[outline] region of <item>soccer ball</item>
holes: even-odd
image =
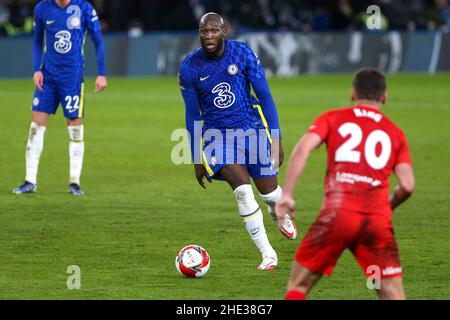
[[[187,277],[199,278],[204,276],[208,271],[210,267],[210,257],[205,249],[198,245],[188,245],[181,249],[177,255],[175,261],[175,266],[179,273]]]

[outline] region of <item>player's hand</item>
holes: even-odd
[[[281,199],[276,203],[275,208],[276,215],[278,219],[278,223],[280,226],[284,224],[286,219],[286,215],[288,212],[290,217],[293,221],[294,217],[296,208],[296,204],[295,200],[291,197],[290,196],[282,195]]]
[[[278,169],[282,164],[284,161],[284,150],[282,144],[281,139],[272,139],[271,150],[271,162],[272,164],[274,169]]]
[[[36,87],[39,91],[43,92],[43,85],[44,77],[42,71],[36,71],[33,76],[33,80]]]
[[[95,83],[95,93],[98,93],[104,90],[107,86],[107,80],[105,76],[98,76]]]
[[[211,180],[207,178],[207,172],[205,166],[202,164],[194,164],[195,174],[199,184],[200,184],[201,187],[206,189],[205,178],[209,183],[213,182]]]

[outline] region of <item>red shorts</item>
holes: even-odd
[[[300,245],[295,256],[297,262],[313,272],[330,275],[335,267],[338,259],[347,247],[353,254],[367,277],[379,276],[383,278],[397,277],[402,275],[398,248],[393,229],[392,222],[386,216],[374,215],[341,209],[324,209],[310,228]]]

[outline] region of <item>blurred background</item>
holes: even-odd
[[[450,28],[450,13],[449,0],[229,0],[225,1],[203,0],[90,0],[100,16],[109,58],[108,71],[114,75],[175,75],[178,63],[187,52],[198,46],[196,34],[198,21],[203,14],[210,11],[219,12],[225,19],[230,37],[249,42],[268,67],[268,74],[285,75],[295,75],[301,73],[348,72],[363,64],[375,66],[390,72],[405,71],[427,71],[446,70],[450,68],[442,57],[448,54],[448,35]],[[10,63],[0,65],[0,77],[22,76],[29,75],[31,62],[23,62],[24,52],[28,61],[31,57],[32,16],[37,0],[0,0],[0,53],[0,58],[14,60],[21,59],[20,67]],[[367,8],[371,5],[377,5],[381,10],[381,30],[375,33],[367,29]],[[87,74],[95,74],[95,67],[89,63],[96,59],[88,58]],[[91,49],[87,47],[88,57],[93,54]],[[16,39],[11,42],[4,39]]]
[[[225,1],[209,0],[188,0],[184,1],[166,0],[90,0],[97,10],[101,18],[104,32],[122,32],[184,30],[190,30],[194,29],[200,17],[205,13],[210,11],[219,12],[226,18],[232,33],[253,30],[285,30],[300,32],[365,29],[366,8],[371,5],[379,5],[383,14],[383,28],[393,30],[433,30],[440,29],[448,32],[450,25],[450,13],[449,0],[287,0],[229,0]],[[32,32],[30,23],[37,0],[0,0],[0,34],[4,36],[14,36],[19,34]]]

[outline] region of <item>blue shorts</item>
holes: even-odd
[[[202,157],[203,163],[206,167],[209,179],[225,180],[220,173],[221,169],[227,165],[234,164],[240,164],[245,166],[250,176],[254,179],[274,176],[278,176],[278,168],[273,167],[270,154],[271,144],[270,139],[265,129],[250,129],[237,131],[233,129],[227,130],[216,130],[206,131],[203,136],[205,142],[203,148]]]
[[[32,103],[32,111],[44,112],[50,114],[55,114],[60,103],[61,103],[64,114],[67,119],[84,118],[84,104],[85,100],[84,93],[84,80],[82,76],[76,76],[72,78],[65,77],[64,80],[60,79],[55,79],[44,74],[43,92],[36,89]]]

